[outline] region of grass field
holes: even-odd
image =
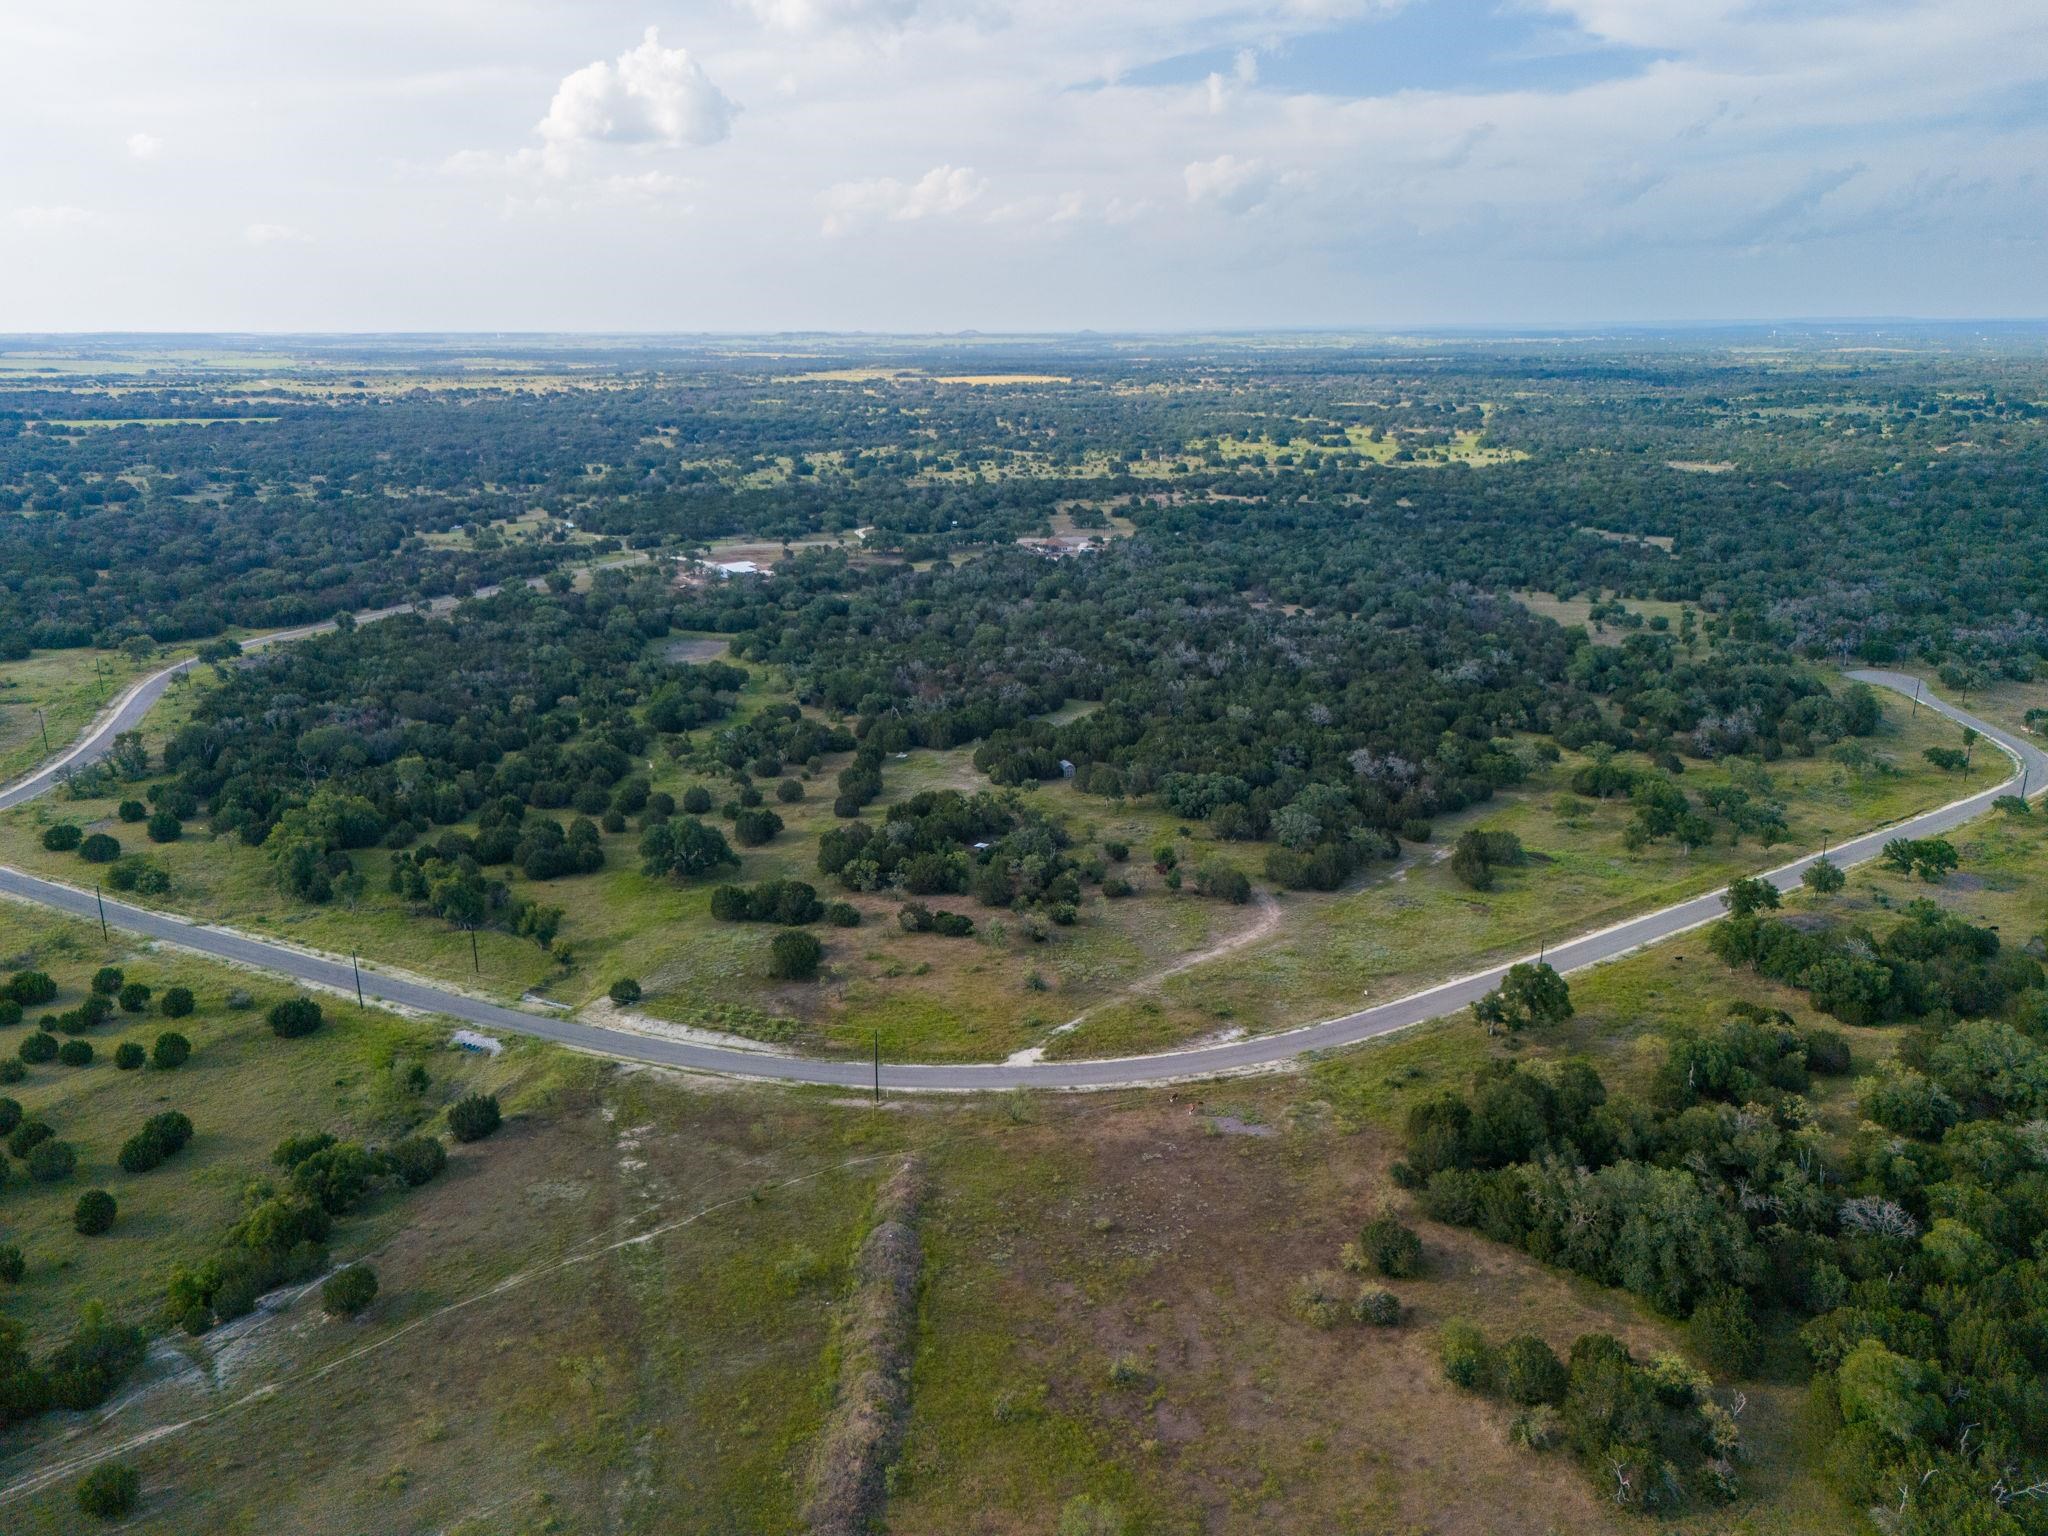
[[[795,1531],[804,1465],[837,1376],[835,1326],[871,1193],[904,1148],[918,1148],[929,1171],[909,1416],[881,1527],[897,1534],[1121,1529],[1135,1536],[1311,1530],[1517,1536],[1652,1529],[1695,1536],[1835,1536],[1858,1528],[1808,1462],[1800,1369],[1785,1350],[1745,1391],[1743,1498],[1652,1525],[1612,1510],[1570,1462],[1511,1448],[1504,1409],[1446,1386],[1430,1345],[1433,1326],[1454,1313],[1565,1344],[1581,1330],[1610,1329],[1641,1350],[1687,1347],[1683,1334],[1633,1303],[1466,1233],[1421,1221],[1426,1272],[1396,1285],[1408,1315],[1394,1331],[1309,1328],[1287,1310],[1287,1290],[1383,1208],[1406,1208],[1385,1173],[1406,1108],[1499,1056],[1590,1055],[1613,1087],[1639,1086],[1660,1058],[1657,1028],[1710,1021],[1741,997],[1812,1017],[1802,998],[1720,965],[1684,938],[1572,978],[1577,1015],[1565,1028],[1503,1042],[1447,1020],[1273,1078],[1149,1093],[898,1102],[878,1110],[816,1092],[702,1084],[564,1058],[542,1047],[493,1069],[525,1084],[505,1132],[459,1154],[444,1179],[356,1224],[387,1289],[358,1323],[319,1322],[308,1300],[281,1307],[199,1375],[167,1366],[101,1426],[45,1421],[10,1448],[0,1487],[52,1454],[171,1424],[187,1426],[137,1451],[147,1528],[169,1532]],[[1964,869],[1939,888],[1860,871],[1829,909],[1882,924],[1889,909],[1923,893],[2021,939],[2048,915],[2048,818],[1980,820],[1956,835]],[[251,1041],[244,1057],[209,1035],[191,1065],[241,1077],[251,1104],[307,1094],[332,1126],[361,1126],[359,1103],[326,1084],[373,1054],[382,1030],[343,1019],[307,1042]],[[9,1531],[74,1530],[66,1480],[1,1506]],[[1812,1094],[1825,1127],[1854,1126],[1853,1079],[1819,1079]],[[1894,1048],[1896,1029],[1849,1029],[1859,1073]],[[102,959],[87,933],[73,933],[67,975]],[[16,1225],[61,1226],[60,1214],[29,1207]],[[295,1074],[266,1078],[286,1052],[304,1052]],[[189,1178],[175,1163],[144,1179]]]
[[[179,652],[169,651],[138,661],[121,651],[81,648],[36,652],[24,661],[0,662],[0,784],[8,783],[38,767],[46,758],[69,747],[110,701],[131,683],[176,659]]]

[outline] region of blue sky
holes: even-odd
[[[16,0],[0,22],[0,329],[1101,329],[1567,323],[1834,315],[2039,316],[2048,268],[2048,5],[2011,0],[472,0],[311,0],[265,8],[237,0]]]

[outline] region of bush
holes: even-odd
[[[800,802],[805,798],[802,784],[794,778],[784,778],[777,784],[776,795],[779,802],[786,804],[792,804]]]
[[[1438,1351],[1446,1378],[1456,1385],[1467,1390],[1484,1392],[1490,1389],[1494,1373],[1493,1352],[1480,1329],[1468,1319],[1455,1316],[1444,1323],[1438,1334]]]
[[[7,995],[23,1007],[38,1006],[52,1001],[59,993],[55,981],[42,971],[31,970],[14,973],[7,984]]]
[[[354,1317],[369,1306],[378,1293],[378,1282],[375,1272],[367,1264],[355,1263],[339,1270],[326,1281],[322,1288],[322,1308],[329,1316]]]
[[[124,1142],[118,1154],[118,1162],[123,1170],[132,1174],[149,1171],[183,1148],[190,1140],[193,1128],[189,1118],[179,1111],[165,1111],[151,1117],[137,1133]]]
[[[51,1139],[40,1142],[29,1154],[26,1166],[31,1177],[40,1183],[54,1183],[70,1177],[75,1170],[77,1161],[75,1149],[67,1142]]]
[[[641,984],[636,979],[628,977],[615,980],[608,989],[608,995],[612,1003],[621,1007],[628,1007],[640,1001],[643,996]]]
[[[137,982],[128,982],[119,989],[118,1004],[123,1012],[136,1013],[145,1011],[153,995],[153,989],[145,984]]]
[[[39,1120],[23,1120],[14,1127],[7,1137],[7,1148],[15,1158],[26,1158],[34,1147],[53,1136],[54,1132],[49,1125]]]
[[[104,997],[111,997],[119,992],[125,981],[125,973],[118,967],[109,966],[100,968],[94,975],[89,988],[93,994]]]
[[[132,1041],[124,1041],[117,1046],[114,1059],[117,1069],[127,1071],[141,1068],[147,1060],[147,1053],[140,1043]]]
[[[129,1514],[136,1504],[140,1490],[140,1475],[132,1468],[122,1464],[109,1462],[94,1468],[77,1486],[76,1497],[79,1508],[86,1515],[109,1521],[120,1519]]]
[[[195,999],[190,989],[182,986],[173,986],[164,993],[159,1003],[160,1011],[165,1017],[178,1018],[189,1016],[195,1009]]]
[[[1385,1327],[1397,1325],[1402,1317],[1402,1306],[1395,1294],[1381,1287],[1367,1286],[1361,1288],[1352,1305],[1352,1314],[1355,1320],[1376,1326]]]
[[[1846,1039],[1839,1031],[1828,1028],[1812,1028],[1803,1032],[1807,1064],[1810,1071],[1816,1075],[1829,1076],[1844,1075],[1851,1070],[1852,1063],[1850,1047]]]
[[[177,816],[166,810],[160,810],[149,817],[146,826],[146,834],[152,842],[162,843],[178,841],[182,835],[182,824]]]
[[[770,975],[777,980],[808,981],[816,977],[823,955],[823,946],[814,935],[799,929],[785,929],[776,934],[771,945]]]
[[[26,1069],[21,1061],[14,1059],[0,1060],[0,1084],[14,1084],[24,1081],[28,1075]]]
[[[321,1005],[312,998],[300,996],[278,1003],[271,1008],[267,1016],[269,1024],[275,1034],[282,1038],[297,1038],[310,1034],[321,1026],[323,1019]]]
[[[90,1042],[80,1039],[66,1040],[60,1047],[57,1058],[60,1064],[70,1067],[82,1067],[90,1064],[94,1058],[94,1051]]]
[[[1546,1342],[1530,1334],[1520,1334],[1510,1339],[1500,1350],[1496,1363],[1499,1390],[1512,1401],[1524,1407],[1562,1403],[1568,1383],[1566,1367]]]
[[[22,1005],[9,997],[0,996],[0,1027],[12,1027],[21,1023],[24,1016]]]
[[[21,1104],[12,1098],[0,1098],[0,1136],[10,1135],[22,1122],[23,1114]]]
[[[111,1230],[116,1218],[117,1208],[115,1198],[103,1189],[92,1189],[81,1195],[74,1206],[74,1230],[81,1235],[99,1235]]]
[[[159,1035],[154,1043],[151,1054],[152,1065],[157,1069],[172,1070],[182,1066],[190,1057],[192,1050],[191,1042],[179,1032],[171,1031]]]
[[[499,1103],[495,1095],[470,1094],[454,1103],[448,1111],[449,1128],[459,1142],[468,1143],[488,1137],[499,1129],[502,1121]]]
[[[1417,1233],[1389,1215],[1370,1222],[1362,1230],[1359,1244],[1362,1255],[1376,1272],[1390,1278],[1404,1278],[1414,1276],[1421,1268],[1422,1246]]]
[[[824,920],[834,927],[851,928],[860,926],[862,919],[859,909],[844,901],[834,901],[827,904],[824,910]]]
[[[1342,1279],[1335,1271],[1323,1270],[1302,1276],[1295,1281],[1289,1293],[1289,1309],[1298,1320],[1320,1329],[1332,1328],[1344,1318],[1346,1310],[1341,1298]]]
[[[1695,1309],[1690,1323],[1701,1358],[1717,1373],[1741,1378],[1754,1373],[1761,1359],[1762,1343],[1748,1297],[1738,1289],[1725,1287],[1712,1294]]]
[[[18,1049],[19,1058],[25,1063],[36,1064],[46,1063],[56,1057],[60,1048],[56,1036],[40,1029],[23,1039]]]
[[[0,1246],[0,1281],[10,1285],[19,1283],[25,1272],[25,1260],[18,1246],[14,1245]]]
[[[150,814],[148,807],[141,801],[129,799],[121,801],[117,809],[118,818],[125,823],[134,823],[146,821]]]
[[[409,1137],[391,1146],[386,1155],[392,1173],[409,1187],[418,1187],[432,1180],[445,1168],[447,1160],[446,1147],[437,1137]]]
[[[83,832],[75,823],[59,822],[47,827],[42,836],[42,843],[46,850],[57,852],[67,852],[78,848],[83,839]]]
[[[314,1200],[330,1215],[342,1215],[358,1206],[387,1170],[389,1165],[354,1142],[338,1142],[304,1159],[292,1171],[293,1190]]]
[[[297,1134],[287,1138],[275,1147],[270,1159],[274,1165],[287,1171],[293,1170],[309,1158],[335,1145],[337,1140],[333,1135],[323,1132]]]
[[[713,805],[713,798],[707,787],[700,785],[694,785],[685,790],[680,803],[681,809],[688,815],[701,816],[711,812]]]
[[[122,849],[118,840],[109,834],[96,832],[84,838],[78,849],[79,855],[87,862],[97,864],[110,864],[121,856]]]

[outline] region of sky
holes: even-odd
[[[0,11],[0,332],[147,330],[1042,331],[1561,325],[1851,316],[2039,317],[2048,307],[2048,0],[500,0],[10,0]]]

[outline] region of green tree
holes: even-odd
[[[374,1270],[366,1264],[356,1263],[338,1270],[322,1286],[322,1309],[330,1316],[353,1318],[367,1308],[378,1294],[379,1284]]]
[[[87,1516],[110,1522],[124,1518],[134,1509],[140,1494],[140,1476],[133,1468],[121,1463],[107,1462],[92,1469],[77,1485],[75,1496],[79,1509]]]
[[[485,1138],[496,1132],[502,1123],[499,1102],[495,1095],[482,1095],[473,1093],[457,1101],[449,1107],[448,1116],[451,1132],[459,1142],[469,1143]]]

